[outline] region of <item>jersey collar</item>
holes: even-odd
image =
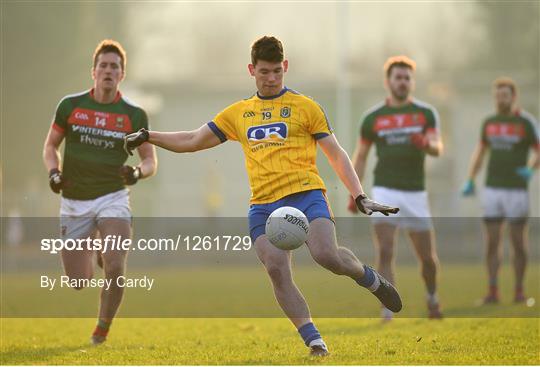
[[[277,95],[269,96],[261,96],[257,90],[256,94],[259,99],[268,100],[274,99],[279,97],[286,93],[289,89],[286,87],[284,87]]]
[[[122,96],[120,91],[117,91],[116,95],[114,99],[111,103],[112,104],[119,102]],[[92,88],[90,91],[90,95],[93,100],[97,103],[98,103],[95,98],[95,88]]]
[[[407,102],[405,105],[398,107],[391,106],[390,101],[390,97],[386,97],[385,101],[385,105],[390,108],[398,109],[403,108],[410,106],[414,102],[414,98],[413,97],[409,97],[407,98]]]

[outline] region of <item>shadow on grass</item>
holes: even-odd
[[[83,357],[87,355],[89,349],[98,348],[88,344],[83,344],[79,346],[67,347],[50,347],[38,348],[18,347],[10,348],[6,351],[4,347],[0,352],[0,365],[20,365],[43,364],[41,365],[52,364],[46,361],[50,358],[65,355],[69,360],[64,364],[74,364],[71,362],[75,357],[72,353],[78,351],[80,354],[82,364],[90,364],[92,363]]]

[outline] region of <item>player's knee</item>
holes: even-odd
[[[527,253],[526,249],[522,246],[515,246],[513,252],[514,250],[514,256],[518,258],[525,258],[527,257]]]
[[[392,247],[388,247],[384,246],[379,248],[379,256],[380,262],[384,264],[388,264],[392,262],[394,256],[394,252]]]
[[[284,260],[284,259],[280,257],[275,257],[269,256],[262,259],[262,261],[269,276],[274,284],[280,284],[286,281],[290,276],[290,271],[288,265],[288,260]]]
[[[323,267],[329,270],[338,275],[342,275],[342,268],[340,259],[336,251],[325,250],[327,251],[320,251],[313,253],[313,257],[316,262]]]
[[[85,284],[92,279],[92,276],[84,276],[86,275],[78,276],[72,276],[68,275],[69,279],[69,283],[71,288],[78,291],[84,289],[84,284]]]
[[[109,261],[105,261],[104,264],[104,271],[107,276],[119,276],[124,274],[125,266],[123,261],[116,260],[113,260]]]

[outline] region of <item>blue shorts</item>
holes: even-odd
[[[306,216],[309,222],[319,217],[327,218],[333,221],[333,215],[326,197],[322,190],[311,190],[293,194],[271,203],[263,204],[255,204],[251,205],[248,213],[249,225],[251,239],[253,243],[260,235],[265,234],[265,228],[266,222],[270,214],[275,210],[281,207],[286,206],[294,207],[302,211]]]

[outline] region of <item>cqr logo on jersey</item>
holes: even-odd
[[[287,138],[288,134],[288,125],[284,122],[277,122],[269,124],[254,126],[250,127],[247,131],[247,135],[248,141],[252,147],[253,151],[272,146],[282,146]]]

